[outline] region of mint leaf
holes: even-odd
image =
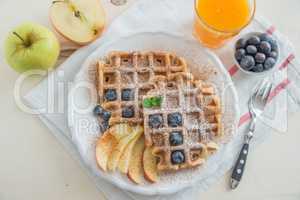
[[[151,98],[146,98],[145,100],[144,98],[143,105],[145,108],[151,108],[152,107],[152,103]]]
[[[153,106],[160,106],[162,102],[162,97],[161,96],[159,97],[152,97],[151,100]]]
[[[146,108],[150,108],[156,106],[160,106],[162,102],[162,97],[160,96],[158,97],[152,97],[144,99],[143,104],[144,107]]]

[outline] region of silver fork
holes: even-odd
[[[257,119],[263,112],[273,85],[269,78],[267,76],[261,83],[256,86],[253,93],[250,98],[248,102],[248,108],[250,112],[251,116],[251,120],[248,132],[245,136],[245,140],[240,152],[239,156],[235,164],[231,177],[231,189],[235,189],[239,184],[241,180],[244,170],[248,153],[249,148],[249,144],[253,136]]]

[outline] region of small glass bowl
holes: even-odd
[[[280,55],[280,46],[278,45],[278,41],[277,40],[278,50],[277,54],[278,53],[275,65],[271,68],[271,69],[260,72],[256,72],[248,71],[242,68],[237,60],[236,61],[235,55],[236,49],[236,45],[234,45],[234,52],[233,56],[234,62],[239,69],[241,71],[246,74],[250,75],[263,76],[272,72],[274,72],[272,71],[278,67],[278,66]],[[260,32],[251,32],[246,34],[245,34],[240,37],[239,37],[237,41],[242,38],[246,39],[247,40],[252,36],[257,36],[264,33]],[[275,39],[274,36],[273,38]]]

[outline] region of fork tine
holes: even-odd
[[[260,94],[259,93],[261,90],[264,82],[263,81],[259,81],[261,82],[258,82],[254,88],[253,93],[252,91],[252,96],[255,97],[256,97]]]
[[[260,86],[259,88],[259,84],[257,84],[252,93],[252,94],[251,98],[256,97],[258,93]]]
[[[268,81],[266,77],[264,80],[263,78],[263,82],[262,80],[258,85],[259,85],[257,93],[255,94],[255,98],[259,98],[259,96],[262,96],[266,87],[268,83]]]
[[[265,104],[267,101],[269,96],[273,86],[274,85],[270,82],[269,82],[265,89],[265,90],[262,96],[262,100],[264,101]]]

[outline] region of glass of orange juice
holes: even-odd
[[[194,34],[197,39],[204,45],[210,48],[218,48],[222,46],[227,40],[231,38],[237,34],[245,27],[250,23],[254,16],[256,7],[256,3],[255,0],[195,0],[195,10],[196,12],[194,26]]]

